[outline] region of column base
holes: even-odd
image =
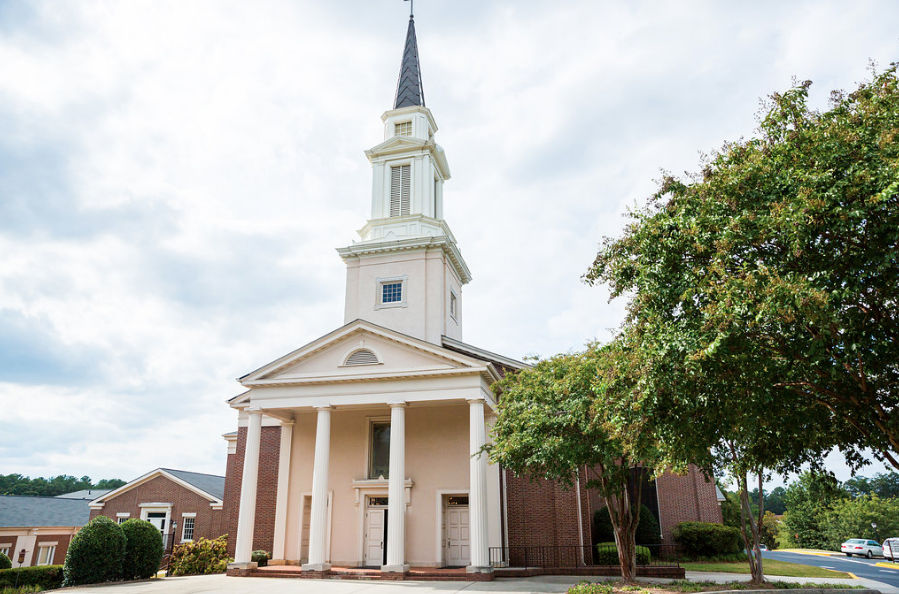
[[[250,569],[254,569],[258,567],[258,562],[236,562],[228,563],[227,568],[229,570],[234,569],[241,570]]]
[[[328,572],[331,568],[331,564],[327,563],[315,564],[308,563],[310,564],[303,564],[301,567],[302,571],[319,572]]]
[[[482,567],[480,566],[472,566],[466,566],[466,573],[486,573],[484,574],[494,573],[494,568],[491,566]]]
[[[411,567],[408,563],[403,565],[385,565],[381,567],[381,573],[407,573]]]

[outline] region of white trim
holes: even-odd
[[[408,275],[402,275],[390,277],[375,277],[376,292],[374,309],[377,310],[391,308],[408,307],[407,294],[407,285]],[[400,283],[401,298],[399,301],[383,303],[383,287],[387,284],[394,284]]]
[[[196,529],[196,513],[182,513],[182,522],[181,543],[189,542],[193,542]],[[188,519],[193,520],[191,527],[191,538],[186,540],[185,536],[186,528]]]
[[[444,556],[444,548],[443,544],[444,540],[443,528],[444,514],[445,509],[444,504],[444,497],[449,496],[464,495],[469,497],[469,506],[470,504],[470,489],[442,489],[436,491],[436,531],[435,529],[436,541],[435,561],[437,567],[446,567],[446,562]],[[469,508],[469,524],[471,521],[470,509]],[[469,540],[470,538],[470,528],[469,530]]]
[[[116,513],[116,517],[122,517],[129,518],[131,514],[127,512],[118,512],[120,513]]]
[[[45,566],[52,565],[54,560],[56,549],[58,543],[54,542],[50,543],[48,542],[42,542],[37,545],[37,548],[35,558],[35,566]],[[43,563],[41,560],[42,552],[46,549],[49,549]]]
[[[185,512],[181,514],[182,518],[186,518],[191,517],[195,518],[197,515],[197,513],[195,512]]]

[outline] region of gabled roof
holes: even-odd
[[[400,72],[396,92],[394,109],[416,105],[425,106],[418,53],[417,42],[414,24],[414,18],[410,15]]]
[[[157,477],[164,477],[194,492],[210,501],[210,505],[216,508],[223,504],[225,477],[221,476],[171,469],[159,468],[131,481],[123,486],[93,500],[89,503],[92,508],[102,508],[105,502],[125,492],[133,489]]]
[[[69,499],[53,497],[0,496],[0,528],[23,527],[80,527],[88,522],[90,514],[89,501],[82,499]]]
[[[56,498],[67,499],[72,499],[93,500],[111,491],[111,489],[85,489],[56,496]]]

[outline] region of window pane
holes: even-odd
[[[402,301],[402,282],[396,282],[394,283],[386,283],[382,285],[382,303],[394,303]]]
[[[377,478],[381,476],[389,479],[389,456],[390,434],[390,423],[373,423],[371,431],[371,444],[370,461],[369,478]]]

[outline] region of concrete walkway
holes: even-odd
[[[531,593],[536,594],[563,594],[570,586],[586,579],[597,581],[615,578],[586,578],[579,576],[549,576],[515,579],[501,579],[491,582],[419,582],[409,581],[397,582],[379,581],[284,579],[266,578],[237,578],[220,575],[207,576],[173,577],[136,583],[81,587],[61,590],[69,594],[253,594],[450,594],[458,592],[472,593],[509,594]],[[878,590],[885,594],[899,594],[899,588],[869,580],[844,580],[828,578],[799,578],[767,576],[769,580],[778,580],[805,583],[843,583],[851,585],[859,585]],[[721,583],[733,581],[749,581],[749,575],[736,574],[693,572],[687,571],[687,578],[692,581],[709,581]],[[639,577],[640,582],[662,582],[666,580]]]

